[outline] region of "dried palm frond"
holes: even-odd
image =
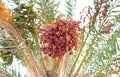
[[[2,20],[9,22],[11,25],[12,23],[12,18],[9,11],[8,11],[2,3],[0,3],[0,24],[4,24]]]

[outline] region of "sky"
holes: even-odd
[[[86,6],[93,6],[93,0],[76,0],[76,7],[75,8],[77,9],[74,9],[74,17],[72,17],[76,20],[79,20],[80,16],[79,14],[81,10],[82,12],[82,9]],[[65,6],[65,0],[58,0],[61,1],[59,9],[62,14],[65,14],[65,8],[64,10]]]

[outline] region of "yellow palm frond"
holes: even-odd
[[[0,4],[0,23],[1,25],[6,23],[2,23],[5,21],[10,22],[8,23],[12,24],[12,18],[8,9],[6,9],[4,5],[1,3]]]

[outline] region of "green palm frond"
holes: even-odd
[[[19,4],[19,8],[15,8],[13,14],[13,18],[14,22],[13,25],[19,32],[19,34],[20,32],[22,36],[25,40],[26,38],[25,42],[32,51],[34,52],[38,50],[38,44],[39,40],[38,42],[38,36],[37,31],[36,31],[39,26],[36,24],[37,17],[38,17],[36,13],[31,5],[29,6],[28,6],[25,4]],[[33,43],[34,45],[35,46],[32,45]]]
[[[70,20],[70,18],[71,20],[73,15],[74,9],[77,9],[75,8],[76,6],[76,0],[65,0],[66,5],[65,3],[66,9],[66,18]]]
[[[57,15],[59,14],[58,10],[57,10],[60,2],[56,2],[53,0],[38,0],[40,1],[36,1],[36,5],[38,6],[37,9],[38,11],[41,24],[43,26],[50,23],[54,20],[57,19]]]
[[[10,74],[5,70],[1,68],[0,69],[0,77],[10,77]],[[1,65],[0,64],[0,66],[1,66]]]
[[[70,75],[72,75],[72,70],[73,72],[76,67],[77,69],[73,75],[75,77],[77,76],[77,74],[84,77],[87,73],[90,76],[91,75],[98,70],[102,68],[100,67],[104,67],[104,63],[105,65],[107,61],[109,64],[109,60],[114,56],[117,56],[117,52],[118,52],[116,47],[116,43],[119,42],[115,39],[120,38],[113,35],[115,35],[113,30],[113,34],[112,32],[112,30],[110,35],[108,34],[109,35],[105,34],[101,34],[103,35],[101,37],[100,31],[103,30],[99,27],[97,27],[97,25],[100,26],[106,26],[104,25],[112,20],[114,20],[115,16],[116,15],[112,16],[114,12],[110,12],[115,9],[112,6],[117,5],[118,5],[118,2],[115,4],[111,4],[115,2],[110,1],[108,2],[104,2],[103,1],[104,5],[103,4],[101,8],[100,5],[98,11],[94,16],[94,17],[92,21],[89,25],[88,29],[86,28],[84,32],[85,32],[83,36],[87,36],[86,37],[82,37],[86,40],[82,42],[84,43],[83,44],[81,48],[78,53],[79,56],[75,56],[77,57],[72,67],[75,67],[71,69],[70,73],[69,77],[71,77]],[[103,8],[107,6],[111,6],[108,10],[109,10],[107,15],[106,18],[102,19],[104,20],[104,22],[100,22],[102,21],[100,18],[100,13],[101,13]],[[98,72],[100,73],[94,76],[101,76],[106,75],[104,74],[111,70],[109,66],[108,68],[108,64],[106,69],[106,65],[105,68],[100,72]],[[114,26],[117,27],[119,26],[114,24],[113,25],[113,29],[114,27]],[[87,49],[85,50],[82,49],[85,48],[87,47]],[[110,64],[113,63],[111,60],[110,63]],[[113,61],[117,58],[115,57],[116,58],[112,58],[114,59]],[[116,0],[114,1],[119,1],[120,0]],[[119,14],[119,11],[116,13]],[[101,41],[98,39],[102,39]],[[115,21],[112,22],[116,23]],[[96,25],[96,29],[95,27]],[[80,58],[80,62],[79,60]],[[84,74],[83,72],[84,70]],[[100,24],[97,24],[98,23]],[[119,28],[118,29],[119,31]],[[98,37],[95,37],[96,36]],[[97,39],[94,39],[95,38]],[[77,66],[78,65],[80,66]],[[116,30],[115,28],[114,31],[115,29]]]
[[[5,32],[7,34],[3,35],[5,34],[0,35],[0,56],[2,60],[3,60],[5,65],[11,65],[13,61],[13,57],[15,57],[20,60],[21,59],[20,54],[22,54],[22,53],[18,51],[23,51],[21,50],[20,49],[16,39],[15,38],[10,35],[12,34],[8,34],[5,30],[4,28],[2,31],[1,29],[1,32]],[[9,36],[6,36],[7,35]]]
[[[4,66],[4,65],[0,60],[0,77],[20,77],[25,76],[26,77],[26,75],[22,75],[21,72],[21,70],[17,67],[20,67],[20,65],[19,65],[16,67],[15,67],[12,65],[11,64],[8,68],[8,66]]]
[[[116,16],[116,21],[119,22],[120,22],[120,14]]]

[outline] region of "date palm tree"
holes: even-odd
[[[65,4],[65,14],[61,14],[59,8],[61,1],[47,0],[11,0],[3,1],[5,0],[0,1],[0,57],[2,61],[0,61],[0,76],[7,77],[22,77],[21,71],[24,71],[18,69],[14,70],[13,67],[10,67],[16,60],[20,62],[17,66],[21,65],[27,69],[26,71],[29,73],[26,77],[105,77],[112,76],[112,74],[120,75],[120,41],[119,43],[120,37],[120,24],[119,26],[120,20],[120,10],[119,12],[120,4],[120,0],[93,0],[93,6],[86,6],[79,14],[79,20],[75,20],[74,15],[74,9],[76,9],[77,0],[64,0]]]

